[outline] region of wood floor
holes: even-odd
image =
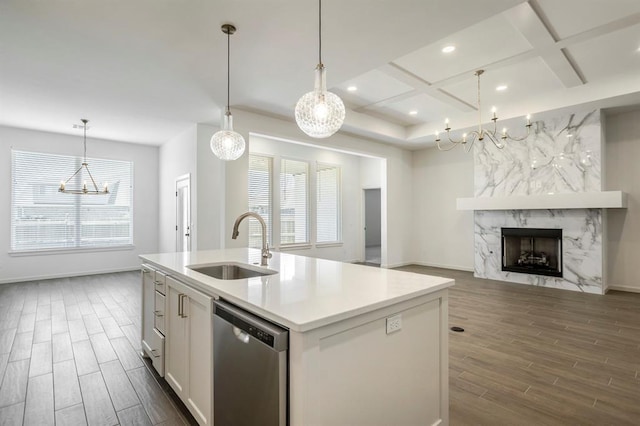
[[[450,332],[450,425],[640,425],[640,294],[615,292],[601,296],[476,279],[470,273],[440,269],[411,266],[399,269],[455,278],[457,285],[450,290],[450,324],[466,328],[464,333]],[[140,304],[139,274],[134,272],[0,285],[0,425],[97,425],[194,424],[193,420],[163,380],[158,381],[148,363],[139,356]]]
[[[640,294],[613,292],[601,296],[472,278],[472,273],[411,266],[399,269],[454,278],[457,284],[450,290],[450,326],[461,326],[466,330],[462,333],[450,332],[450,425],[640,425]]]
[[[196,424],[182,405],[173,398],[166,382],[158,381],[150,365],[139,356],[141,307],[140,276],[138,272],[129,272],[33,282],[0,285],[0,425],[149,425],[154,424],[173,425]]]

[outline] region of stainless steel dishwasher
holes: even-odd
[[[214,303],[213,327],[214,339],[214,425],[219,426],[254,426],[287,425],[288,410],[287,397],[288,369],[288,331],[231,304],[219,300]]]

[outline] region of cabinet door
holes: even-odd
[[[186,355],[186,351],[188,339],[188,316],[183,315],[183,308],[186,303],[183,299],[186,297],[185,290],[188,290],[186,286],[167,276],[166,285],[165,328],[166,332],[165,341],[166,345],[165,350],[165,378],[169,384],[184,402],[188,396],[188,368]]]
[[[213,362],[212,355],[213,351],[212,316],[212,298],[190,288],[188,295],[188,303],[185,309],[185,313],[188,317],[189,323],[188,357],[189,369],[189,396],[187,405],[200,424],[205,425],[210,425],[212,420],[213,380]]]
[[[153,350],[157,349],[154,344],[155,340],[154,331],[154,318],[155,294],[154,271],[146,266],[142,266],[142,341],[142,348],[144,353],[149,357],[153,357]]]

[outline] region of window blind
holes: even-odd
[[[280,184],[280,222],[281,226],[280,237],[280,245],[292,244],[309,243],[308,220],[308,162],[285,159],[281,159]]]
[[[253,154],[249,154],[248,188],[249,210],[258,214],[264,219],[267,226],[267,241],[271,243],[272,225],[272,199],[271,194],[272,158]],[[250,218],[248,220],[249,247],[258,248],[262,248],[262,232],[261,227],[258,221]]]
[[[316,185],[317,190],[316,201],[316,223],[317,231],[316,240],[318,243],[329,242],[338,242],[340,239],[339,231],[340,227],[340,194],[339,192],[340,170],[339,166],[318,164],[316,174],[317,178]]]
[[[79,168],[83,159],[79,157],[42,153],[12,150],[11,250],[17,252],[56,249],[112,247],[133,244],[132,184],[133,176],[133,162],[91,158],[87,159],[91,172],[100,188],[108,182],[110,194],[104,195],[87,195],[65,194],[58,192],[59,182],[65,180]],[[70,181],[67,186],[81,187],[84,180],[91,186],[89,177],[78,175],[76,182]]]

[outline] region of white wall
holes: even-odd
[[[381,188],[383,180],[386,178],[382,171],[382,162],[385,161],[378,158],[360,157],[360,183],[362,188],[370,189],[377,188]]]
[[[456,211],[456,197],[473,197],[473,155],[461,149],[456,149],[446,152],[439,151],[436,147],[413,152],[413,178],[415,191],[412,208],[413,214],[412,223],[414,227],[413,248],[413,259],[416,264],[473,271],[474,266],[474,234],[473,211]]]
[[[383,203],[382,222],[383,235],[382,248],[382,267],[393,267],[411,263],[410,242],[413,232],[411,208],[412,190],[411,152],[395,147],[339,133],[327,139],[317,140],[308,137],[301,132],[293,122],[242,111],[234,111],[234,128],[247,138],[249,132],[280,138],[305,142],[316,145],[322,145],[352,153],[378,157],[387,160],[382,162],[381,173],[386,175],[386,179],[381,185]],[[237,213],[247,207],[247,155],[243,155],[240,159],[226,164],[225,227],[224,244],[228,247],[239,247],[243,244],[230,238],[230,231]]]
[[[640,260],[640,170],[638,163],[640,158],[640,110],[605,116],[605,134],[606,138],[605,157],[605,190],[621,190],[628,193],[628,209],[608,209],[605,224],[607,241],[605,243],[605,250],[607,254],[607,281],[610,289],[616,289],[640,292],[640,280],[638,280],[638,267]]]
[[[225,170],[226,162],[217,158],[210,149],[210,138],[219,128],[204,124],[197,124],[197,189],[196,193],[198,202],[196,231],[197,237],[197,246],[193,246],[192,250],[220,249],[224,247],[225,231],[225,211],[224,204],[226,188],[225,183]],[[229,190],[234,191],[241,186],[246,194],[246,175],[243,182],[228,181]],[[232,228],[228,228],[226,232],[230,238]],[[248,157],[244,154],[243,158]]]
[[[197,209],[198,199],[195,195],[197,190],[196,167],[196,138],[197,126],[194,124],[180,134],[170,139],[159,148],[159,228],[158,232],[159,238],[159,252],[175,252],[176,244],[175,238],[176,212],[175,180],[179,177],[190,173],[191,180],[191,207],[192,223],[197,223]],[[192,228],[192,249],[197,248],[197,234]]]
[[[133,198],[134,220],[134,249],[39,255],[9,255],[10,245],[10,210],[11,192],[8,184],[0,194],[0,283],[107,272],[139,269],[138,255],[158,251],[158,167],[158,147],[95,139],[88,137],[87,142],[88,157],[133,161],[134,165],[134,185]],[[82,155],[82,136],[73,136],[0,126],[0,179],[7,184],[11,179],[11,148],[16,149],[70,155]],[[51,178],[56,182],[60,181],[60,176]]]
[[[313,162],[317,161],[341,166],[342,195],[342,238],[343,244],[339,246],[312,247],[299,250],[286,249],[287,252],[308,256],[344,261],[348,262],[362,260],[362,249],[359,244],[362,225],[361,216],[360,157],[343,153],[280,141],[259,136],[250,136],[251,152],[274,157],[274,166],[276,166],[282,157]],[[310,198],[315,196],[314,179],[311,175],[309,190]],[[310,216],[310,235],[314,235],[313,228],[316,219]],[[243,240],[245,247],[247,243],[247,232],[242,232]],[[243,211],[238,211],[236,216],[248,209],[246,205]]]

